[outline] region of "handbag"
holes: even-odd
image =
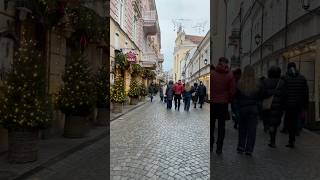
[[[262,105],[262,110],[270,110],[271,108],[274,97],[274,95],[271,96],[263,100]],[[279,80],[275,89],[276,90],[277,90],[280,83],[280,80]]]

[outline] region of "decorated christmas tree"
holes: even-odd
[[[134,77],[132,80],[131,78],[130,86],[128,94],[129,97],[133,97],[135,98],[139,97],[140,93],[140,88],[138,83],[136,79],[135,81]]]
[[[36,42],[32,40],[23,40],[20,47],[15,55],[11,70],[7,75],[5,83],[4,95],[0,104],[0,122],[2,126],[10,130],[27,130],[38,129],[46,127],[51,118],[50,108],[48,100],[46,97],[46,84],[45,79],[46,75],[45,68],[42,57]]]
[[[63,113],[67,115],[86,116],[91,112],[93,107],[96,102],[94,83],[88,63],[85,58],[81,55],[77,55],[72,58],[70,62],[66,65],[65,72],[62,78],[64,83],[64,85],[61,89],[57,97],[57,104]]]
[[[100,108],[104,108],[108,107],[109,101],[109,75],[106,66],[102,66],[99,70],[97,75],[96,76],[96,80],[95,85],[96,83],[97,99],[97,107]]]
[[[111,102],[117,103],[121,103],[125,102],[126,98],[124,86],[124,81],[122,77],[116,77],[114,85],[110,88],[110,98]]]

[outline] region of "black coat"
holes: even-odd
[[[199,85],[197,91],[198,96],[206,96],[207,91],[205,86],[203,85]]]
[[[172,100],[173,98],[174,93],[173,88],[173,84],[169,84],[166,89],[166,92],[165,93],[167,97],[167,100]]]
[[[285,105],[287,110],[300,110],[305,109],[308,107],[309,99],[309,91],[307,82],[304,76],[300,75],[300,73],[287,73],[285,77],[283,78],[285,83]]]
[[[265,98],[267,98],[273,96],[273,100],[272,102],[271,109],[269,110],[265,110],[263,114],[264,117],[261,117],[266,119],[268,124],[272,126],[279,126],[281,123],[281,118],[283,114],[285,99],[285,83],[282,79],[278,78],[268,78],[263,80],[264,91],[265,93]]]
[[[244,93],[238,88],[237,89],[235,95],[235,105],[238,111],[241,112],[243,108],[244,109],[249,112],[248,109],[251,109],[253,113],[259,113],[259,107],[263,98],[265,97],[265,93],[262,85],[259,82],[257,91],[248,95]]]

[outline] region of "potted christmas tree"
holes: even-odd
[[[122,104],[125,102],[126,98],[124,86],[124,81],[122,77],[117,77],[116,76],[114,85],[110,88],[110,100],[113,104],[113,107],[112,112],[115,113],[121,113],[122,111]]]
[[[71,59],[71,61],[65,66],[65,72],[62,78],[64,83],[64,85],[61,89],[57,97],[57,104],[59,108],[65,115],[64,137],[71,138],[79,138],[83,137],[88,133],[89,129],[89,122],[88,117],[91,113],[95,104],[96,100],[94,84],[91,75],[88,63],[85,58],[81,55],[77,55]]]
[[[130,103],[131,105],[135,105],[138,104],[139,97],[140,93],[140,88],[138,82],[133,78],[132,77],[130,84],[130,88],[128,94],[128,95],[130,98]]]
[[[32,40],[23,40],[20,47],[16,53],[14,59],[11,71],[7,75],[4,91],[4,95],[1,99],[0,108],[0,123],[4,128],[8,129],[8,140],[9,144],[8,151],[8,155],[9,161],[17,163],[31,162],[37,160],[38,148],[37,146],[39,138],[39,130],[45,128],[52,117],[50,111],[46,92],[45,79],[45,68],[41,54],[38,50],[36,42]]]
[[[145,98],[148,94],[148,92],[146,87],[142,82],[140,85],[140,100],[143,101],[145,100]]]
[[[107,125],[108,122],[106,121],[108,120],[110,116],[109,115],[109,75],[106,66],[102,66],[99,70],[97,75],[96,76],[96,80],[95,85],[96,83],[97,100],[96,104],[97,108],[97,125],[101,125],[103,126]]]

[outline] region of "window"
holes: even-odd
[[[119,23],[122,28],[124,23],[125,8],[125,0],[119,0],[118,15],[119,19]]]

